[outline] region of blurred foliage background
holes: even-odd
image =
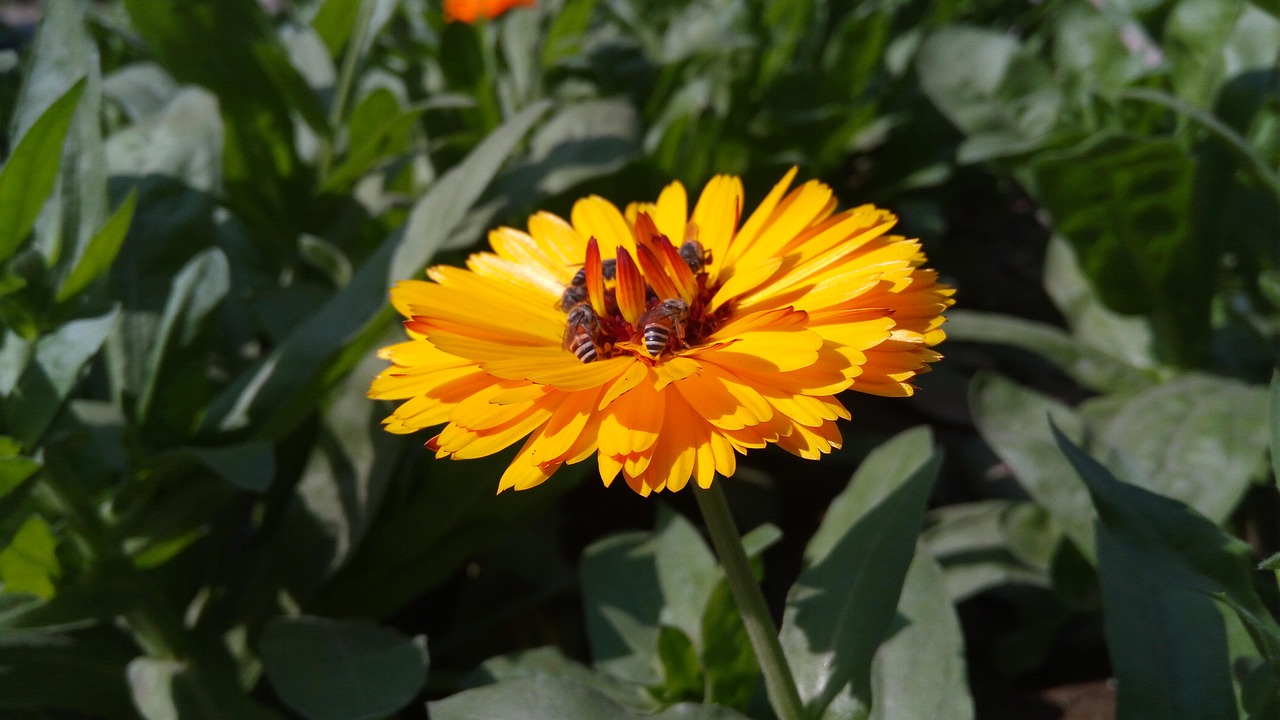
[[[0,318],[0,715],[28,718],[403,718],[430,717],[768,717],[770,713],[687,496],[640,499],[621,486],[603,490],[587,462],[531,492],[493,497],[503,459],[435,463],[418,438],[388,436],[377,423],[390,409],[365,399],[376,347],[399,337],[386,288],[436,262],[459,263],[495,224],[521,225],[535,208],[566,214],[578,196],[649,200],[673,177],[696,189],[716,172],[742,175],[753,204],[790,165],[833,185],[844,207],[870,201],[894,210],[958,294],[942,361],[908,401],[852,396],[843,451],[814,464],[772,450],[751,455],[727,487],[787,636],[798,592],[831,553],[863,581],[837,611],[880,619],[843,694],[813,717],[929,718],[1278,717],[1275,572],[1252,567],[1280,549],[1280,507],[1275,489],[1280,401],[1266,391],[1280,346],[1280,5],[1274,0],[545,0],[479,24],[444,23],[440,3],[426,0],[54,0],[0,3]],[[927,509],[895,511],[896,544],[831,547],[898,483],[930,493]],[[539,716],[541,691],[574,705]]]

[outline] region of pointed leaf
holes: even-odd
[[[63,148],[71,123],[87,83],[82,78],[46,109],[22,137],[0,172],[0,261],[12,256],[31,230],[53,188],[58,175]]]
[[[1105,632],[1118,684],[1118,716],[1153,718],[1235,718],[1235,707],[1223,619],[1212,599],[1214,593],[1225,593],[1274,630],[1275,624],[1252,587],[1248,545],[1222,532],[1216,525],[1179,502],[1120,481],[1054,428],[1055,439],[1087,488],[1098,510],[1097,539],[1099,576],[1102,586]]]
[[[784,614],[780,637],[801,695],[811,716],[817,717],[850,684],[854,695],[869,704],[872,658],[890,628],[922,523],[925,504],[940,462],[927,428],[906,431],[873,452],[859,468],[846,490],[834,500],[805,553],[807,567],[792,588]]]
[[[0,585],[6,593],[28,593],[47,599],[55,595],[55,582],[62,572],[55,552],[57,541],[45,520],[38,515],[32,514],[19,529],[8,546],[0,550]]]
[[[90,241],[62,284],[57,295],[57,301],[62,302],[74,296],[88,286],[91,282],[108,269],[122,246],[130,226],[137,201],[137,193],[135,189],[125,200]]]

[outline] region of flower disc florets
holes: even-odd
[[[402,433],[444,424],[426,445],[440,456],[464,460],[491,454],[525,438],[499,483],[499,490],[533,488],[562,466],[595,457],[605,485],[620,476],[638,493],[682,489],[691,478],[704,487],[736,470],[736,454],[773,443],[803,458],[818,458],[842,443],[836,421],[850,416],[835,395],[847,389],[889,396],[911,395],[911,380],[941,356],[930,349],[944,338],[942,311],[951,304],[951,289],[938,284],[915,240],[887,234],[897,219],[872,205],[838,212],[830,187],[811,181],[791,190],[794,168],[743,221],[743,190],[738,178],[719,175],[706,186],[691,213],[683,186],[673,182],[654,203],[618,207],[594,195],[576,202],[569,222],[545,212],[530,217],[528,232],[502,227],[489,234],[493,251],[471,255],[465,269],[438,265],[427,272],[431,281],[402,281],[392,291],[392,302],[405,319],[409,340],[380,351],[392,365],[373,381],[370,397],[403,401],[385,421],[388,431]]]

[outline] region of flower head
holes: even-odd
[[[444,18],[448,23],[457,21],[471,24],[481,18],[491,20],[518,6],[532,7],[536,4],[536,0],[445,0],[444,7]]]
[[[813,180],[788,192],[796,172],[793,168],[742,223],[743,191],[739,178],[721,175],[708,182],[690,215],[686,193],[679,182],[665,187],[655,204],[632,204],[624,211],[595,195],[577,201],[569,222],[544,211],[529,218],[527,232],[505,227],[490,232],[492,251],[471,255],[465,269],[440,265],[427,271],[431,281],[402,281],[390,293],[411,339],[379,352],[393,364],[373,381],[370,397],[403,401],[383,423],[398,434],[445,424],[427,444],[439,457],[472,458],[490,455],[524,438],[523,444],[499,482],[499,491],[537,486],[563,465],[596,457],[606,486],[620,475],[636,493],[682,489],[692,477],[702,487],[735,471],[737,454],[772,443],[804,458],[816,458],[842,443],[835,421],[850,416],[835,395],[847,389],[888,396],[911,395],[911,379],[941,357],[930,348],[944,339],[942,311],[951,304],[951,289],[937,283],[916,241],[886,234],[897,220],[889,212],[867,205],[836,213],[832,190]]]

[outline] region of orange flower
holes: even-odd
[[[518,6],[532,7],[536,5],[536,0],[445,0],[444,7],[444,19],[448,22],[458,21],[470,24],[481,18],[491,20]]]
[[[389,432],[406,433],[444,423],[442,431],[426,443],[438,456],[462,459],[486,456],[528,437],[499,482],[499,490],[536,487],[564,464],[595,457],[606,486],[620,474],[637,493],[682,489],[692,477],[702,488],[736,471],[736,454],[771,443],[809,459],[841,446],[835,420],[850,416],[835,395],[847,389],[888,396],[911,395],[911,379],[941,357],[930,348],[944,339],[942,311],[951,304],[952,290],[937,283],[916,241],[887,234],[897,218],[869,204],[838,213],[831,188],[812,180],[788,192],[796,172],[793,168],[741,225],[742,185],[738,177],[718,176],[707,185],[690,216],[684,186],[673,182],[653,204],[632,204],[623,212],[601,197],[586,197],[574,205],[570,222],[545,212],[530,217],[527,232],[503,227],[489,234],[493,251],[471,255],[466,268],[433,266],[429,281],[402,281],[390,292],[411,339],[379,352],[393,364],[373,381],[369,397],[403,401],[384,422]]]

